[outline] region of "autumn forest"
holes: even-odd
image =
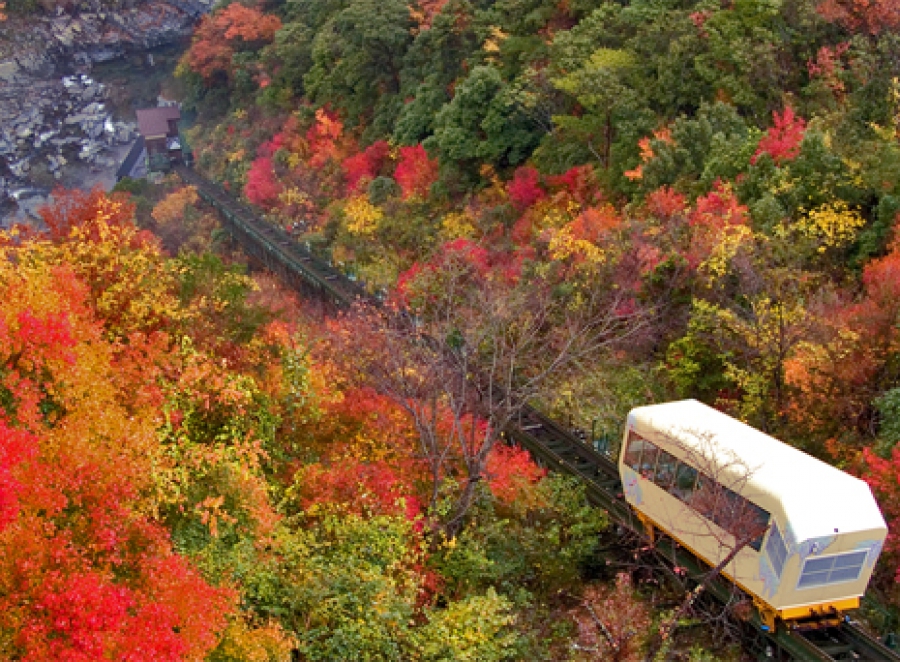
[[[247,259],[197,192],[173,175],[120,182],[112,193],[58,190],[39,228],[15,227],[0,239],[0,659],[28,661],[371,661],[638,660],[744,660],[739,604],[725,620],[717,604],[676,611],[688,588],[680,568],[666,567],[642,541],[626,541],[575,480],[548,472],[502,434],[528,401],[598,447],[617,449],[627,411],[644,404],[694,397],[869,482],[892,531],[859,615],[878,634],[900,630],[900,65],[900,6],[893,0],[240,0],[221,3],[198,22],[175,79],[195,168],[358,283],[383,305],[334,314]]]

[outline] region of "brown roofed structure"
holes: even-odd
[[[154,108],[136,110],[137,121],[140,134],[146,139],[163,137],[169,135],[177,135],[177,128],[173,132],[174,125],[180,118],[180,109],[176,106],[163,106]]]

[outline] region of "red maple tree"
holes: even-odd
[[[523,211],[547,196],[547,192],[541,186],[539,173],[534,167],[524,166],[516,170],[512,179],[507,185],[507,192],[512,203],[519,212]]]
[[[365,150],[346,159],[341,164],[345,175],[348,191],[353,192],[360,191],[380,173],[390,153],[390,146],[386,141],[382,140],[374,143]]]
[[[244,190],[247,199],[253,203],[265,208],[270,209],[277,204],[279,196],[283,189],[281,183],[275,178],[274,163],[271,157],[261,156],[253,161],[247,175],[247,180]]]
[[[760,141],[757,150],[750,161],[754,165],[762,154],[769,154],[777,165],[797,158],[800,152],[800,148],[806,129],[806,123],[803,118],[795,114],[791,107],[787,106],[781,114],[773,112],[774,125],[766,132]]]
[[[439,167],[436,159],[430,159],[424,147],[420,144],[413,146],[400,148],[399,162],[393,176],[402,190],[403,198],[407,199],[416,196],[423,198],[427,196],[432,185],[437,181]]]

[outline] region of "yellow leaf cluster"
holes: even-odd
[[[290,152],[287,157],[287,163],[290,169],[295,170],[301,165],[303,161],[303,157],[299,153],[295,152]]]
[[[261,626],[252,627],[241,619],[235,619],[225,632],[217,652],[225,659],[232,660],[243,660],[247,662],[289,662],[295,643],[287,633],[274,621]]]
[[[366,196],[360,195],[350,199],[345,207],[345,213],[347,222],[346,227],[349,233],[356,236],[367,237],[372,235],[376,232],[379,222],[383,219],[383,214],[382,210],[371,204]]]
[[[483,50],[488,53],[499,53],[502,44],[508,36],[500,27],[492,26],[490,29],[490,36],[484,41]]]
[[[548,248],[552,259],[562,261],[574,258],[579,258],[588,265],[597,265],[603,263],[606,257],[606,252],[598,246],[588,240],[576,238],[569,227],[563,227],[552,234]]]
[[[820,207],[808,213],[798,224],[799,229],[807,236],[820,242],[818,250],[821,254],[828,248],[846,246],[854,241],[860,228],[864,225],[865,221],[857,211],[849,209],[844,201],[838,201]]]
[[[57,265],[71,265],[77,276],[89,286],[95,309],[104,322],[109,333],[114,336],[126,337],[135,331],[149,331],[171,322],[182,319],[183,311],[175,294],[175,281],[158,246],[140,241],[138,228],[132,225],[110,226],[106,221],[115,211],[116,202],[108,201],[99,206],[95,227],[73,226],[68,240],[60,244],[45,242],[32,243],[22,252],[33,259]],[[97,238],[90,237],[96,231]]]
[[[699,265],[698,271],[706,278],[708,282],[712,282],[723,277],[728,273],[731,262],[742,245],[753,238],[753,233],[751,229],[742,225],[736,225],[728,228],[722,232],[706,260]]]
[[[307,194],[295,187],[289,187],[280,193],[278,197],[280,202],[285,205],[302,204],[308,202],[309,198]]]
[[[449,241],[461,238],[474,238],[477,234],[477,230],[470,215],[464,212],[451,212],[443,217],[441,231],[442,237]]]

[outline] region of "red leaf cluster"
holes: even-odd
[[[535,464],[526,450],[513,446],[499,444],[492,448],[488,460],[486,470],[488,484],[493,495],[503,503],[510,504],[516,501],[524,490],[539,480],[546,474],[546,470]]]
[[[395,468],[383,461],[365,463],[353,458],[347,458],[329,465],[315,464],[302,468],[295,479],[300,488],[300,501],[303,508],[308,510],[319,504],[345,506],[351,512],[361,515],[402,515],[413,521],[422,513],[422,504],[412,492],[406,480]]]
[[[800,148],[806,129],[806,121],[801,117],[796,115],[791,107],[787,106],[781,114],[773,112],[774,125],[764,135],[760,141],[756,152],[750,160],[754,165],[762,154],[769,154],[777,165],[797,158],[800,152]]]
[[[883,459],[867,448],[862,452],[866,470],[861,477],[869,484],[889,525],[889,530],[886,542],[885,551],[894,557],[895,562],[900,559],[900,534],[895,523],[900,522],[900,447],[893,447],[891,458]],[[894,580],[900,583],[900,565],[895,569]]]
[[[688,216],[688,223],[692,231],[691,244],[687,251],[686,258],[691,267],[696,267],[709,257],[717,244],[730,229],[747,224],[749,217],[749,209],[740,203],[729,187],[718,181],[713,190],[706,195],[698,198],[693,209]]]
[[[245,185],[244,192],[248,200],[255,204],[270,210],[278,202],[278,198],[283,189],[282,184],[275,178],[274,165],[272,157],[262,156],[253,161],[247,175],[247,181]]]
[[[622,223],[622,218],[612,205],[607,204],[600,207],[588,207],[571,223],[569,227],[574,237],[594,243],[599,243],[602,237]]]
[[[342,166],[345,176],[348,192],[357,192],[363,190],[365,186],[380,173],[390,153],[390,145],[384,140],[373,143],[365,150],[344,160]]]
[[[524,166],[516,170],[512,179],[507,185],[507,192],[512,203],[518,211],[522,212],[546,197],[547,193],[541,186],[539,173],[534,167]]]
[[[421,144],[409,147],[400,147],[399,161],[393,177],[401,188],[404,200],[414,197],[425,198],[438,178],[439,167],[436,159],[430,159],[424,147]]]
[[[592,166],[588,165],[574,166],[561,175],[553,175],[545,177],[546,185],[552,189],[559,189],[567,193],[573,199],[582,204],[598,203],[601,198],[598,188],[595,174]]]
[[[686,197],[682,194],[669,187],[663,187],[650,193],[646,198],[645,202],[649,213],[664,224],[681,218],[686,212],[688,205]]]
[[[835,95],[838,99],[842,98],[845,91],[845,86],[840,74],[844,68],[841,59],[849,48],[850,42],[842,42],[833,47],[823,46],[819,49],[815,60],[811,59],[807,61],[807,67],[810,78],[821,78]]]
[[[689,224],[696,229],[712,229],[719,230],[734,226],[747,224],[748,210],[746,206],[740,204],[736,197],[730,189],[718,181],[713,190],[704,196],[697,198],[694,208],[689,217]]]
[[[18,465],[34,456],[36,452],[37,443],[34,436],[24,431],[9,428],[4,422],[0,419],[0,532],[17,517],[18,511],[18,494],[22,486],[15,477],[14,471]]]
[[[896,0],[825,0],[817,6],[818,13],[827,21],[837,23],[849,31],[875,35],[887,30],[896,30],[900,25],[900,2]]]

